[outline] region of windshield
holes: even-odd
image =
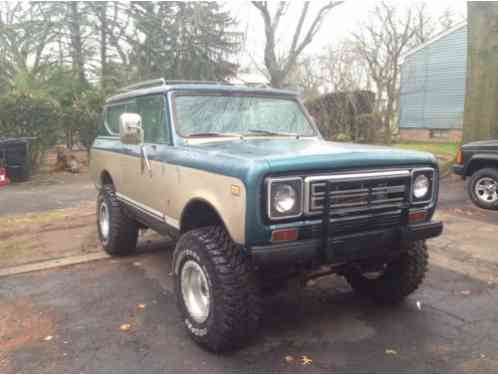
[[[301,136],[314,136],[315,132],[297,101],[288,99],[269,97],[247,96],[195,95],[179,95],[175,97],[176,113],[176,129],[179,134],[186,137],[201,136],[228,136],[247,135],[270,136],[286,136],[290,135]]]

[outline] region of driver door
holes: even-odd
[[[129,196],[137,205],[155,218],[163,220],[167,209],[167,199],[172,179],[168,175],[169,168],[167,168],[168,157],[171,151],[171,137],[165,109],[165,95],[148,95],[150,96],[139,97],[134,100],[133,111],[141,116],[144,135],[144,141],[143,145],[132,146],[133,161],[127,165],[126,175],[129,179],[126,184],[129,190]]]

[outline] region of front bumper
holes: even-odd
[[[454,173],[460,176],[464,177],[465,175],[464,165],[458,164],[453,164],[452,168],[453,172]]]
[[[321,239],[313,239],[279,243],[263,246],[255,246],[250,249],[255,264],[262,267],[290,264],[301,264],[316,261],[329,264],[347,262],[378,256],[384,256],[399,253],[401,242],[423,240],[438,236],[442,233],[443,225],[441,221],[431,221],[422,223],[409,225],[394,229],[372,231],[337,237],[329,238],[326,247]]]

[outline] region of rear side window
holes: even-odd
[[[169,133],[165,122],[164,109],[164,98],[161,94],[160,96],[149,96],[136,98],[136,106],[138,113],[142,118],[142,126],[144,130],[144,142],[149,143],[156,143],[165,144],[169,143]]]

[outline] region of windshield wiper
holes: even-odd
[[[267,130],[253,129],[249,129],[247,133],[243,134],[245,135],[252,134],[262,134],[272,136],[288,136],[297,137],[297,139],[300,135],[301,134],[284,132],[279,132]]]
[[[186,137],[212,137],[239,137],[243,136],[241,134],[233,133],[210,132],[209,132],[198,132],[200,133],[195,133],[187,134]]]

